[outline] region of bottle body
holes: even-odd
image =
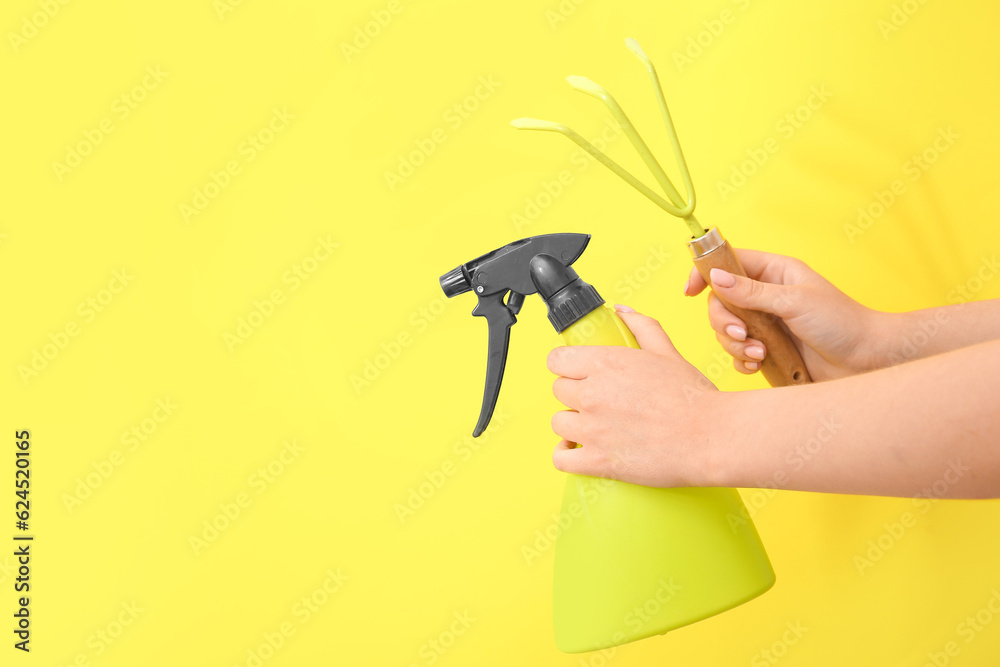
[[[754,526],[737,491],[730,488],[651,488],[594,477],[568,475],[560,520],[561,531],[556,544],[553,599],[556,642],[559,650],[569,653],[597,650],[660,634],[735,607],[767,591],[775,581],[774,572]],[[566,344],[621,345],[638,348],[634,337],[612,308],[605,304],[595,309],[561,333]]]

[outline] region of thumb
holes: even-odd
[[[736,306],[748,309],[769,313],[784,318],[792,315],[792,300],[791,287],[758,281],[747,277],[734,274],[718,268],[711,268],[710,275],[712,286],[720,297]]]
[[[665,331],[657,320],[637,312],[627,306],[617,305],[615,308],[616,312],[627,326],[634,336],[641,349],[649,351],[662,356],[679,355]]]

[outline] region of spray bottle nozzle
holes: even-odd
[[[572,315],[584,307],[588,313],[603,302],[593,289],[581,280],[570,266],[580,257],[590,240],[589,234],[564,233],[540,235],[519,240],[474,259],[442,275],[439,280],[444,293],[449,297],[474,290],[479,302],[471,314],[487,318],[489,334],[487,373],[481,410],[473,435],[477,437],[485,430],[491,418],[501,386],[509,342],[509,333],[526,296],[540,291],[549,305],[549,319],[560,332],[574,320]]]
[[[542,254],[534,256],[530,263],[530,274],[538,292],[548,305],[548,318],[559,334],[588,313],[602,305],[604,301],[593,287],[581,279],[573,268],[563,265],[549,255]]]
[[[463,268],[460,266],[439,277],[439,281],[444,292],[448,298],[464,293],[471,290],[468,278],[464,275]]]

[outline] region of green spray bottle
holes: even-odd
[[[735,607],[767,591],[776,579],[762,543],[737,491],[730,488],[651,488],[606,479],[569,474],[564,493],[555,550],[553,612],[556,646],[565,653],[599,650],[660,634]],[[526,295],[538,293],[547,304],[549,319],[566,344],[639,346],[625,324],[592,287],[571,266],[590,242],[589,234],[549,234],[522,239],[462,265],[441,277],[441,286],[448,297],[474,290],[480,300],[473,314],[487,318],[489,329],[487,375],[482,407],[474,436],[480,435],[489,423],[499,392],[509,344],[509,333]]]

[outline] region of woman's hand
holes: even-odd
[[[635,336],[641,350],[620,346],[568,346],[556,348],[548,356],[547,367],[558,376],[553,385],[554,396],[569,409],[553,415],[552,430],[563,438],[552,455],[555,467],[565,472],[609,478],[647,486],[666,487],[716,485],[718,443],[708,433],[718,433],[720,406],[726,396],[679,354],[657,321],[620,305],[616,311]]]
[[[736,369],[746,375],[758,371],[767,351],[760,341],[747,337],[746,324],[724,306],[719,296],[734,305],[775,315],[780,319],[803,358],[811,377],[817,381],[843,377],[888,365],[885,358],[890,336],[885,333],[887,314],[872,310],[856,302],[798,259],[751,250],[736,250],[748,277],[739,276],[714,268],[711,273],[713,292],[707,297],[710,324],[724,350],[733,356]],[[683,292],[692,297],[704,290],[707,285],[695,268]]]

